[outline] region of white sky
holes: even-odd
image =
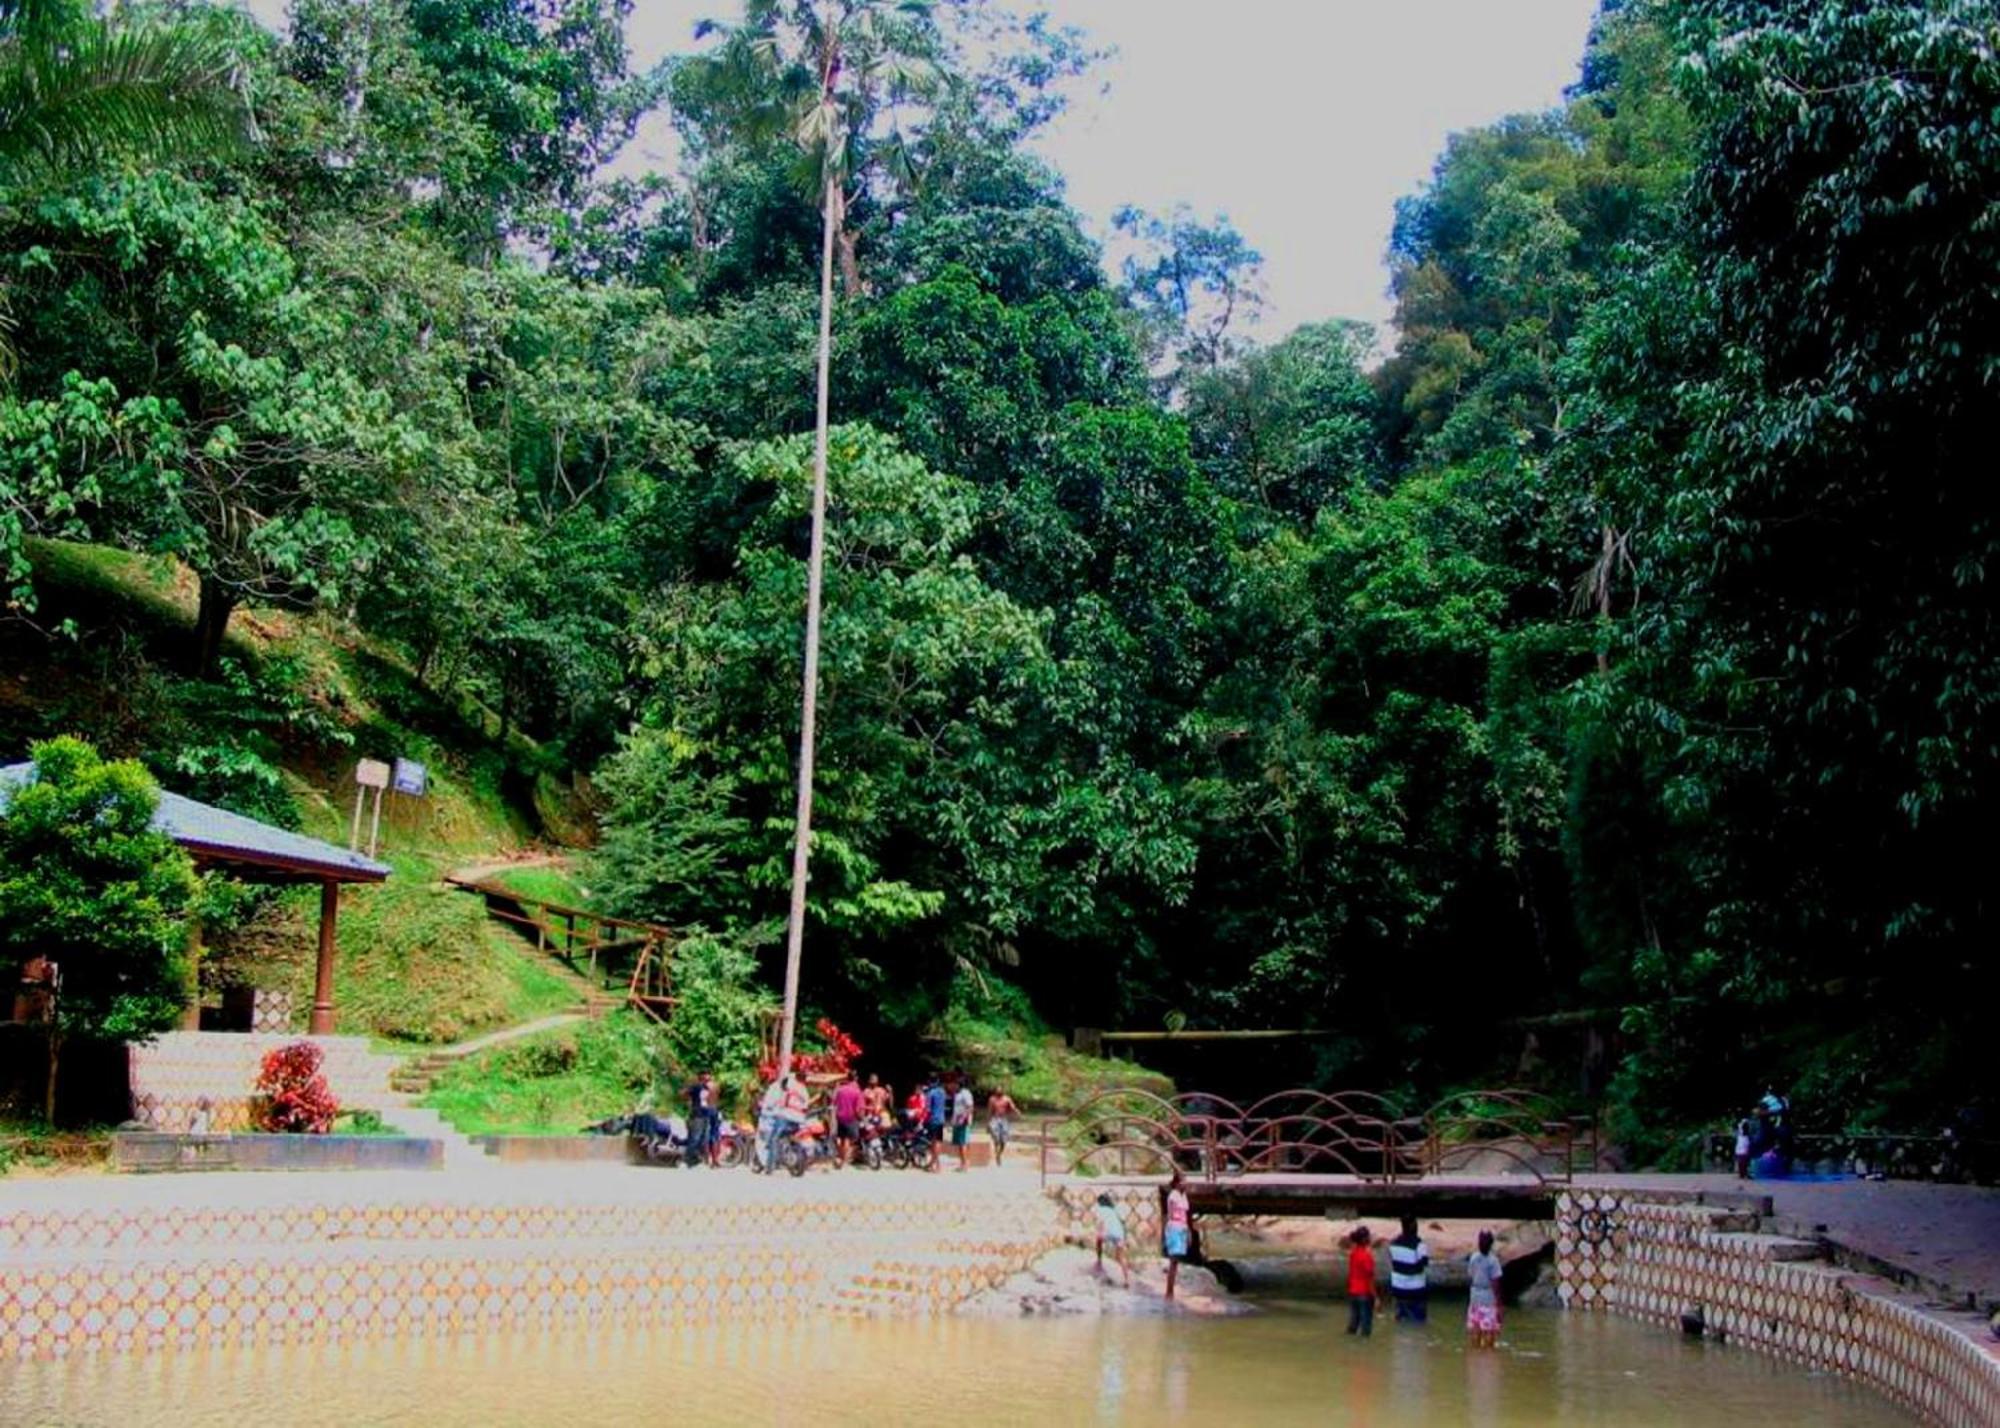
[[[1204,217],[1223,212],[1266,259],[1267,317],[1258,335],[1269,341],[1298,323],[1338,316],[1385,322],[1389,311],[1383,260],[1395,199],[1422,184],[1448,133],[1553,104],[1574,78],[1595,0],[1041,0],[1055,21],[1082,26],[1097,45],[1117,48],[1038,147],[1068,179],[1070,196],[1099,238],[1108,237],[1110,213],[1127,202],[1162,211],[1183,200]],[[691,45],[692,25],[702,16],[735,14],[735,0],[637,0],[629,34],[635,68]],[[673,167],[671,132],[651,123],[616,165],[622,171]],[[281,16],[285,0],[247,0],[266,19]]]

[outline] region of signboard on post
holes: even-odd
[[[397,758],[394,763],[391,784],[395,792],[416,797],[426,796],[427,791],[428,774],[426,765],[410,759]]]
[[[388,764],[378,760],[360,759],[355,768],[356,797],[350,835],[350,850],[358,852],[360,826],[366,790],[375,789],[375,805],[374,826],[379,829],[380,803],[383,790],[390,781],[391,770]],[[371,857],[373,853],[374,836],[371,831]]]

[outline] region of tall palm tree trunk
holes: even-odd
[[[817,369],[816,422],[812,496],[798,786],[785,979],[778,1060],[779,1075],[789,1071],[794,1043],[809,871],[815,751],[824,536],[827,490],[831,317],[837,201],[834,178],[822,185],[823,231]]]

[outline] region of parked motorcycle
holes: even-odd
[[[890,1166],[897,1169],[914,1168],[930,1170],[937,1166],[940,1156],[940,1145],[931,1139],[927,1127],[920,1124],[915,1126],[897,1125],[881,1133],[881,1148],[883,1157]]]
[[[837,1160],[837,1143],[823,1120],[809,1119],[795,1126],[781,1126],[777,1134],[775,1153],[777,1163],[795,1177],[803,1176],[809,1165],[823,1161]]]

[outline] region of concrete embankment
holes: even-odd
[[[471,1172],[83,1177],[0,1186],[0,1358],[427,1336],[525,1327],[674,1325],[720,1320],[943,1312],[1031,1265],[1061,1241],[1053,1205],[1026,1177],[818,1174],[801,1181],[725,1172],[570,1167]]]
[[[1761,1215],[1738,1205],[1700,1203],[1696,1194],[1593,1186],[1573,1188],[1557,1201],[1556,1269],[1559,1300],[1572,1311],[1613,1313],[1650,1322],[1677,1333],[1696,1330],[1710,1337],[1865,1381],[1928,1420],[1952,1428],[1991,1428],[2000,1422],[2000,1346],[1991,1341],[1983,1314],[1926,1301],[1881,1278],[1841,1268],[1835,1244],[1765,1233]]]

